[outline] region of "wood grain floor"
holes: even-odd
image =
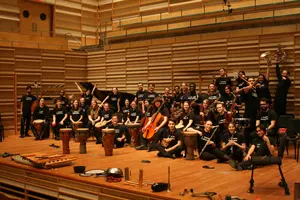
[[[79,143],[75,143],[74,141],[70,141],[71,155],[78,158],[73,165],[85,165],[87,170],[94,169],[106,169],[110,167],[115,167],[122,168],[129,167],[131,174],[131,180],[137,180],[139,168],[144,170],[144,180],[154,182],[167,182],[167,174],[168,166],[171,166],[171,193],[163,192],[156,194],[166,197],[181,199],[191,199],[190,195],[180,196],[178,194],[186,188],[193,188],[195,193],[209,191],[217,192],[222,198],[219,197],[215,199],[225,199],[225,195],[239,196],[240,198],[251,199],[258,197],[263,200],[284,200],[293,199],[294,195],[294,186],[295,182],[300,182],[300,164],[295,161],[293,157],[293,149],[290,150],[290,155],[285,157],[283,161],[283,171],[291,192],[290,196],[284,195],[284,190],[276,185],[280,180],[280,175],[277,166],[271,166],[260,168],[255,170],[255,181],[254,194],[248,194],[247,191],[249,187],[250,171],[245,171],[239,172],[235,171],[227,164],[217,164],[216,160],[207,162],[198,160],[189,161],[182,158],[173,160],[166,158],[160,158],[156,156],[157,152],[136,151],[134,148],[128,147],[118,149],[114,149],[114,155],[111,157],[104,156],[104,150],[101,145],[96,145],[94,141],[89,141],[87,145],[88,154],[79,154]],[[0,152],[19,153],[30,153],[34,152],[53,153],[58,154],[62,153],[62,148],[57,149],[48,146],[53,143],[61,146],[61,141],[48,140],[40,141],[34,141],[33,137],[21,139],[16,136],[8,136],[0,145]],[[73,167],[69,166],[53,170],[39,170],[40,172],[54,175],[57,174],[73,179],[110,185],[111,184],[115,187],[120,189],[124,188],[128,190],[141,192],[145,194],[152,194],[150,187],[139,188],[134,186],[128,186],[123,183],[106,183],[103,178],[80,177],[73,172]],[[8,158],[0,158],[0,164],[7,163],[22,167],[20,164],[15,164]],[[204,169],[202,165],[208,165],[216,168],[214,169]],[[152,163],[142,163],[141,160],[150,160]]]

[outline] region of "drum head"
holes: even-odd
[[[185,131],[183,134],[186,136],[193,135],[197,135],[199,133],[190,131]]]
[[[39,120],[34,120],[33,123],[39,124],[44,122],[44,120],[37,119]]]
[[[179,124],[174,127],[177,129],[183,129],[184,127],[184,125],[180,124]]]
[[[82,124],[82,122],[80,121],[79,122],[75,122],[72,124]]]
[[[60,132],[71,132],[73,130],[70,128],[62,128],[61,127]]]
[[[89,129],[87,128],[78,128],[77,131],[81,131],[84,132],[85,131],[89,131]]]
[[[130,123],[126,125],[128,128],[136,128],[140,127],[140,123]]]
[[[105,126],[107,124],[102,122],[103,123],[98,122],[100,123],[96,123],[95,126],[96,128],[100,128]]]
[[[110,129],[106,128],[108,129],[102,129],[102,132],[105,133],[114,133],[115,131],[115,129]]]
[[[80,174],[80,176],[88,177],[91,176],[106,176],[106,171],[101,169],[97,170],[91,170],[87,171],[84,173]]]

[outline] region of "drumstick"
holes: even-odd
[[[82,89],[80,87],[76,81],[75,83],[80,92],[83,93]]]
[[[211,140],[219,126],[216,126],[216,128],[211,136],[202,149],[199,155],[199,159],[200,158],[203,152],[207,146],[208,144]]]
[[[103,107],[102,106],[109,97],[108,95],[101,103],[99,106],[99,107]]]

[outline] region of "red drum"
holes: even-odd
[[[193,160],[195,159],[194,154],[195,147],[197,142],[197,137],[198,133],[196,132],[186,131],[182,134],[184,134],[184,143],[186,147],[186,159],[189,160]]]
[[[44,124],[44,120],[37,119],[39,120],[34,120],[33,123],[35,128],[37,132],[37,139],[41,140],[42,138],[41,134],[41,130]]]
[[[79,128],[77,129],[76,138],[77,136],[79,143],[80,141],[80,154],[84,154],[87,153],[86,143],[88,138],[89,129],[87,128]]]
[[[69,142],[71,138],[72,129],[70,128],[61,128],[60,131],[60,137],[62,141],[63,149],[63,154],[70,154]]]
[[[102,136],[105,153],[105,156],[112,156],[113,154],[114,143],[115,133],[115,129],[111,129],[105,128],[107,129],[102,129],[103,136]]]
[[[76,132],[77,134],[77,129],[80,128],[82,128],[83,124],[82,122],[74,122],[76,123],[72,123],[73,130],[75,134],[75,139],[74,140],[75,142],[79,142],[78,137],[77,139],[77,135]]]
[[[138,144],[138,139],[139,133],[140,123],[130,123],[126,125],[128,129],[128,131],[131,137],[130,144],[131,147],[136,147],[140,144]]]

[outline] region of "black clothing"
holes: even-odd
[[[130,107],[129,106],[127,107],[124,106],[121,110],[122,116],[123,121],[126,122],[129,114]]]
[[[244,91],[241,93],[245,95],[244,97],[245,103],[245,108],[244,117],[246,118],[250,118],[250,123],[252,127],[255,127],[255,124],[257,112],[259,108],[260,104],[257,93],[252,89],[251,89],[247,92],[249,93],[244,93]]]
[[[262,125],[266,128],[268,128],[271,123],[271,121],[276,120],[277,120],[277,116],[275,112],[274,111],[269,109],[267,112],[264,112],[262,111],[257,114],[256,120],[259,120],[260,121],[260,125]],[[275,126],[272,130],[268,130],[268,134],[275,135],[276,133],[276,129]]]
[[[70,112],[70,116],[72,116],[73,121],[77,122],[83,114],[82,115],[82,110],[80,108],[76,109],[72,108]]]
[[[221,94],[221,95],[225,94],[225,86],[227,85],[231,86],[233,85],[230,78],[226,77],[219,77],[218,79],[217,77],[215,84],[218,90]]]
[[[262,82],[257,82],[261,85],[260,86],[256,88],[256,89],[258,96],[259,99],[265,98],[269,100],[268,103],[270,103],[271,99],[271,95],[269,89],[269,84],[268,80],[266,80]]]
[[[116,126],[115,126],[112,124],[108,126],[108,128],[112,128],[115,129],[115,141],[114,139],[116,147],[117,148],[119,148],[124,146],[124,142],[125,142],[124,140],[120,142],[121,141],[116,140],[119,138],[122,138],[123,135],[125,135],[125,127],[123,125],[119,125],[119,124]]]
[[[121,97],[120,94],[116,93],[118,94],[114,94],[112,92],[109,96],[108,103],[109,101],[110,107],[110,111],[111,109],[113,113],[117,112],[118,111],[118,107],[117,104],[118,106],[118,101]]]
[[[280,71],[279,63],[277,63],[276,66],[276,73],[278,81],[274,102],[274,109],[278,116],[287,114],[286,113],[286,102],[288,91],[291,85],[291,81],[287,76],[286,80],[283,80]]]
[[[160,113],[164,116],[169,117],[169,111],[166,107],[162,107],[160,110]],[[153,107],[151,107],[150,111],[149,109],[150,115],[151,116],[156,113],[158,109]]]
[[[198,96],[196,92],[189,92],[188,95],[188,99],[189,103],[194,102],[198,99]]]
[[[184,121],[183,122],[184,127],[186,127],[188,125],[189,121],[189,120],[193,120],[192,113],[190,112],[186,112],[184,111],[181,113],[180,120]]]
[[[64,107],[60,107],[62,108],[55,108],[54,111],[53,115],[57,116],[56,117],[56,123],[58,124],[65,116],[65,114],[68,114],[66,108]]]
[[[188,91],[186,92],[181,92],[180,96],[182,104],[183,103],[186,101],[190,102],[189,101],[189,92]]]
[[[224,151],[225,153],[234,159],[239,161],[240,163],[243,159],[243,151],[238,147],[234,145],[227,147]],[[245,139],[243,135],[239,133],[232,134],[228,133],[224,138],[223,141],[225,144],[225,145],[231,140],[241,145],[244,143],[245,143]]]
[[[33,113],[33,120],[41,119],[42,120],[47,120],[49,116],[49,110],[48,106],[45,105],[43,108],[38,105],[38,107],[37,105]]]
[[[86,107],[85,105],[81,105],[80,108],[81,108],[83,119],[82,117],[83,127],[86,127],[88,122],[88,114],[89,108],[86,104]]]
[[[68,110],[69,106],[69,99],[63,96],[61,97],[62,96],[59,97],[54,100],[54,104],[56,104],[57,100],[60,98],[62,102],[62,106],[66,107]]]
[[[23,115],[28,115],[26,114],[31,113],[31,107],[33,103],[37,100],[37,97],[36,97],[31,94],[27,95],[29,94],[26,94],[22,96],[21,101],[23,104],[22,111]]]
[[[129,111],[129,119],[131,122],[135,122],[136,119],[139,115],[139,119],[140,121],[140,117],[141,113],[136,109],[133,110],[133,108],[130,108]]]
[[[137,91],[135,96],[137,99],[137,103],[141,104],[143,100],[144,102],[145,99],[145,95],[146,95],[144,91]]]
[[[37,130],[33,124],[32,123],[31,129],[36,139],[44,139],[49,137],[49,122],[50,121],[46,120],[43,125],[41,129],[40,137],[38,137],[38,135]]]
[[[87,112],[88,116],[92,116],[90,117],[94,120],[96,120],[99,115],[101,118],[102,111],[99,109],[98,108],[96,109],[89,108],[89,110]]]
[[[148,99],[149,103],[150,104],[151,104],[153,100],[159,96],[156,92],[145,91],[145,99]]]
[[[91,103],[93,96],[92,94],[87,95],[86,93],[85,93],[81,95],[85,100],[85,104],[89,106],[91,105]]]
[[[181,100],[181,94],[179,93],[175,93],[173,97],[173,101],[174,105],[175,108],[179,108],[181,105],[180,106]]]
[[[204,99],[208,99],[210,101],[210,105],[214,103],[215,101],[216,100],[220,98],[221,96],[219,92],[216,92],[212,94],[203,94],[202,97]]]
[[[232,110],[236,108],[233,107],[234,102],[235,104],[236,98],[231,94],[229,95],[225,93],[226,94],[222,95],[219,101],[223,102],[226,110],[229,111],[234,111]]]
[[[171,95],[167,96],[168,95],[163,95],[162,97],[165,103],[165,107],[166,107],[170,110],[173,104],[174,100],[172,96]]]
[[[106,111],[102,110],[104,111],[101,111],[101,115],[100,116],[104,118],[105,121],[109,121],[112,117],[113,113],[111,110]]]
[[[255,149],[254,154],[256,156],[271,156],[271,154],[268,148],[266,143],[265,142],[262,137],[257,137],[252,141],[252,145],[255,145]],[[274,146],[275,144],[275,140],[272,138],[268,136],[267,137],[269,138],[270,142],[270,144]]]

